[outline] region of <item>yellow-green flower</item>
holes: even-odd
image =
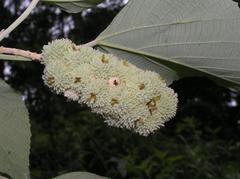
[[[111,126],[130,129],[142,135],[146,136],[164,125],[164,123],[174,117],[176,113],[178,100],[177,95],[172,89],[168,87],[163,79],[155,72],[142,70],[125,60],[122,60],[111,54],[106,54],[92,48],[84,46],[77,46],[69,40],[65,39],[56,40],[44,46],[42,54],[45,67],[43,78],[46,85],[58,94],[62,94],[66,97],[71,100],[77,101],[90,107],[92,111],[103,116],[107,124]]]

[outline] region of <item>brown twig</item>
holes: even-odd
[[[37,53],[32,52],[19,49],[13,48],[11,48],[0,46],[0,54],[8,54],[20,56],[31,59],[32,60],[41,61],[42,59],[42,55]]]

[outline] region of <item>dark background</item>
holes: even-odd
[[[117,179],[240,179],[240,94],[217,85],[213,82],[205,78],[187,78],[174,82],[171,86],[179,95],[179,106],[177,116],[165,125],[166,127],[147,137],[142,137],[127,130],[107,127],[101,118],[89,112],[90,110],[76,103],[66,101],[63,97],[53,94],[43,83],[41,78],[43,66],[36,62],[20,62],[0,61],[0,77],[22,94],[30,114],[32,136],[30,162],[30,167],[32,179],[44,179],[73,171],[86,171]],[[31,16],[12,33],[9,38],[3,40],[1,44],[5,46],[40,52],[43,45],[56,38],[68,37],[77,44],[84,43],[94,39],[100,32],[104,30],[123,6],[122,1],[110,1],[107,8],[95,8],[82,14],[68,14],[52,6],[40,4]],[[24,9],[23,5],[25,1],[3,0],[0,4],[0,29],[5,28],[20,15]]]

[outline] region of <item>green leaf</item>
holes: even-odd
[[[66,174],[53,178],[54,179],[110,179],[108,178],[96,175],[91,173],[85,172],[74,172]]]
[[[145,67],[152,66],[152,61],[161,64],[157,70],[161,75],[163,65],[177,72],[178,77],[193,76],[206,76],[214,80],[223,85],[230,87],[238,87],[240,82],[240,10],[235,2],[228,0],[135,0],[131,0],[128,4],[117,16],[106,30],[97,37],[96,41],[97,45],[109,52],[118,55],[124,56],[134,63],[140,67]],[[170,79],[172,81],[177,78],[174,74]],[[133,53],[137,59],[131,59]],[[170,77],[172,72],[168,71]],[[166,75],[166,69],[163,74]]]
[[[42,0],[43,2],[47,2],[56,4],[58,6],[63,10],[69,13],[78,13],[88,8],[90,8],[97,5],[98,4],[104,1],[105,0]]]
[[[30,141],[30,137],[31,135],[30,130],[30,126],[27,109],[26,108],[23,101],[21,100],[21,96],[15,93],[4,81],[0,80],[0,142],[0,173],[6,174],[10,176],[14,179],[24,179],[29,178],[29,163]]]
[[[30,59],[23,57],[14,55],[10,55],[0,54],[0,60],[7,60],[22,61],[32,61]]]

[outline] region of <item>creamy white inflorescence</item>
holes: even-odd
[[[140,69],[125,60],[122,60],[113,55],[103,53],[90,47],[82,46],[77,46],[69,40],[64,39],[54,41],[43,47],[42,55],[43,57],[43,62],[45,66],[43,78],[46,85],[54,90],[58,94],[62,94],[69,99],[83,103],[90,107],[92,111],[101,115],[105,118],[105,121],[108,125],[123,128],[131,129],[140,134],[146,136],[164,125],[164,123],[174,117],[176,113],[178,100],[177,95],[171,88],[167,87],[166,83],[157,73]]]

